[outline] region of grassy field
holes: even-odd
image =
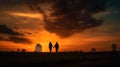
[[[12,67],[120,67],[120,53],[118,52],[114,53],[110,52],[104,52],[88,53],[72,52],[68,52],[52,53],[53,54],[47,53],[32,53],[28,52],[24,53],[6,52],[0,52],[0,67],[7,67],[5,66]]]

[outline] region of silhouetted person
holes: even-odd
[[[52,43],[50,41],[49,46],[50,54],[52,51]]]
[[[55,46],[54,46],[56,50],[56,54],[58,52],[59,46],[58,42],[56,42]]]

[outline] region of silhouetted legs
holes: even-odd
[[[52,52],[52,48],[48,48],[50,49],[50,54]]]
[[[58,48],[56,48],[56,54],[58,52]]]

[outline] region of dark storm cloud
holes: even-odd
[[[4,37],[0,37],[0,41],[4,41],[6,39]]]
[[[10,37],[8,41],[15,42],[13,43],[18,43],[31,44],[32,43],[29,39],[20,37]]]
[[[52,4],[50,11],[49,9],[42,9],[41,4],[46,3],[48,3],[48,0],[47,0],[43,2],[43,0],[25,0],[31,9],[36,10],[37,10],[41,13],[43,13],[45,23],[45,27],[44,28],[48,31],[52,33],[56,33],[58,35],[62,37],[67,37],[75,33],[84,31],[84,30],[95,27],[100,26],[102,23],[102,19],[97,19],[91,16],[94,14],[96,14],[100,12],[105,11],[105,0],[56,0],[52,1],[54,0],[49,0],[49,3],[53,3]],[[52,12],[51,13],[47,13],[46,15],[45,11],[47,10]],[[47,6],[49,6],[48,4]]]
[[[3,11],[19,11],[26,12],[27,10],[26,11],[25,6],[23,0],[0,0],[0,12]]]
[[[29,44],[32,43],[28,38],[24,38],[24,36],[23,38],[24,34],[13,30],[14,29],[10,28],[3,24],[4,25],[0,25],[0,41],[7,41],[17,43]]]
[[[23,34],[18,32],[13,30],[13,29],[10,28],[3,24],[4,25],[0,25],[0,34],[4,34],[13,35],[19,36],[20,35],[25,35]]]
[[[31,35],[33,34],[30,32],[25,32],[26,34]]]
[[[17,43],[27,44],[31,44],[32,42],[27,38],[20,37],[14,36],[9,36],[6,38],[1,36],[0,39],[0,41],[5,41]]]

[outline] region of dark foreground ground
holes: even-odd
[[[120,67],[120,53],[118,52],[114,53],[110,52],[103,52],[91,53],[87,53],[73,52],[69,52],[53,53],[52,54],[46,53],[21,53],[9,52],[11,53],[5,52],[0,52],[0,67]]]

